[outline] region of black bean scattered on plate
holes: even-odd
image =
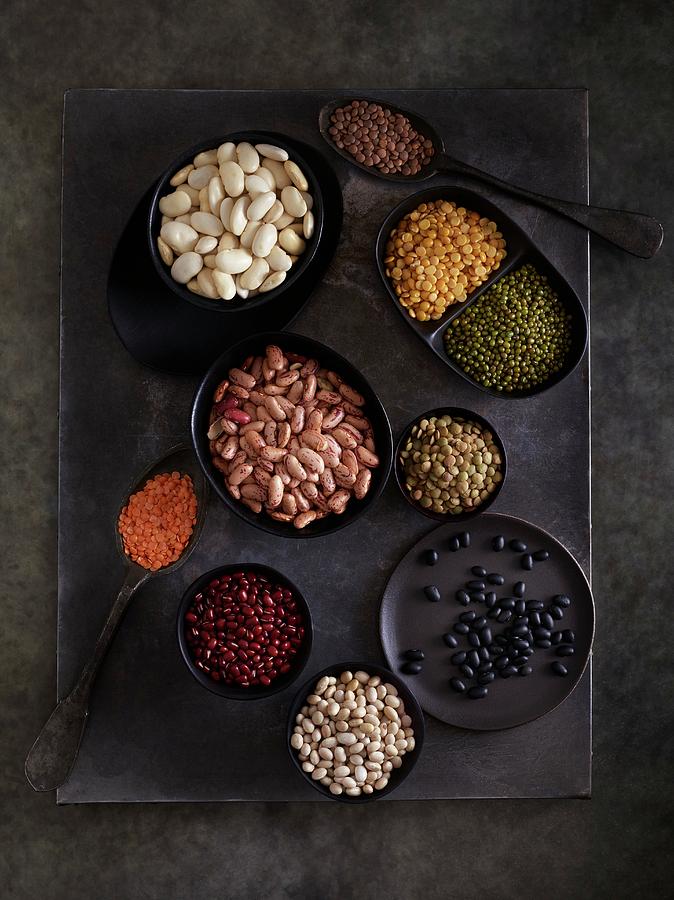
[[[557,660],[555,660],[550,667],[553,673],[561,677],[565,677],[568,673],[567,667]]]
[[[433,549],[427,549],[424,554],[424,560],[428,566],[432,566],[436,565],[439,559],[439,554],[437,550]]]
[[[422,670],[422,661],[407,661],[402,665],[401,670],[404,673],[410,675],[415,675],[419,674]]]
[[[493,538],[492,543],[492,548],[494,552],[500,552],[504,549],[505,545],[505,537],[502,535],[498,535]]]
[[[461,545],[460,546],[459,538],[455,536],[450,539],[448,543],[448,547],[450,551],[455,552],[459,550]]]
[[[470,597],[465,590],[460,590],[456,592],[455,597],[456,599],[461,605],[466,606],[470,603]]]
[[[458,645],[458,641],[455,636],[448,632],[443,635],[443,641],[448,647],[452,648],[456,648]]]
[[[487,572],[485,568],[481,566],[476,565],[471,568],[472,574],[478,578],[484,578],[487,576]]]
[[[425,657],[424,652],[420,649],[409,649],[404,651],[403,655],[407,660],[416,661],[422,661]]]
[[[424,587],[424,593],[427,599],[431,602],[438,602],[441,596],[438,587],[431,585]]]
[[[470,532],[464,531],[458,535],[459,545],[464,548],[468,548],[470,545]]]
[[[524,570],[529,571],[533,568],[533,557],[529,554],[524,554],[521,558],[521,566]]]
[[[511,550],[518,553],[525,553],[527,549],[527,544],[519,539],[511,539],[508,544]]]
[[[535,562],[543,562],[548,560],[550,556],[549,552],[545,549],[541,549],[533,553],[532,557]]]
[[[487,580],[490,584],[498,586],[503,586],[505,579],[501,574],[497,573],[491,573],[487,575]]]

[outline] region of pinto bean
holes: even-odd
[[[319,477],[319,480],[324,494],[329,495],[335,491],[336,487],[332,469],[326,467]]]
[[[356,476],[349,471],[344,465],[340,464],[334,470],[334,477],[336,484],[341,487],[350,488],[355,484]]]
[[[266,445],[265,441],[262,435],[254,431],[245,434],[242,439],[245,444],[244,449],[248,448],[249,452],[252,456],[258,456],[262,450]]]
[[[265,501],[267,497],[267,491],[257,483],[253,484],[243,484],[240,489],[241,497],[244,498],[257,501],[261,503]]]
[[[332,435],[335,441],[343,447],[343,448],[354,449],[358,446],[358,442],[354,435],[350,431],[345,429],[341,425],[332,431]]]
[[[266,396],[264,406],[273,419],[277,421],[282,421],[286,419],[286,414],[278,402],[277,397]]]
[[[323,416],[322,426],[323,430],[330,430],[337,426],[345,417],[345,413],[342,407],[333,407],[330,411]]]
[[[305,481],[300,485],[300,489],[305,496],[310,500],[315,500],[318,495],[318,490],[317,485],[309,481]]]
[[[304,512],[309,510],[311,505],[309,501],[304,495],[298,488],[293,488],[291,493],[296,502],[297,507],[300,512]]]
[[[276,379],[276,384],[281,387],[287,389],[300,378],[299,371],[295,369],[278,375]]]
[[[302,465],[306,468],[319,474],[324,470],[325,465],[324,461],[317,452],[307,447],[302,447],[297,453],[297,458]]]
[[[307,359],[304,363],[301,369],[300,373],[303,379],[304,378],[309,375],[315,375],[319,367],[318,361],[314,359]]]
[[[277,445],[277,426],[274,421],[270,421],[264,424],[263,436],[266,444],[273,447]]]
[[[362,464],[370,468],[375,467],[379,465],[379,457],[364,446],[359,446],[356,451],[357,458]]]
[[[287,388],[282,387],[277,384],[273,383],[265,384],[264,391],[264,396],[279,396],[285,394],[287,390]]]
[[[362,417],[351,415],[347,415],[344,420],[345,424],[351,425],[353,427],[363,432],[370,428],[370,423],[368,419]]]
[[[256,415],[257,419],[262,421],[266,423],[273,421],[271,416],[264,405],[259,405],[256,409]]]
[[[285,492],[283,496],[282,501],[282,506],[283,512],[293,517],[297,515],[297,503],[292,493]]]
[[[229,475],[228,480],[229,486],[237,486],[251,474],[253,470],[253,465],[240,463]]]
[[[256,382],[259,381],[262,375],[262,366],[263,358],[259,356],[255,357],[249,371],[251,375],[255,378]]]
[[[371,483],[371,469],[365,468],[359,472],[354,485],[354,494],[357,499],[363,499],[370,487]]]
[[[325,450],[328,446],[327,438],[316,431],[306,430],[300,434],[300,443],[305,446],[318,452]]]
[[[249,373],[237,368],[232,368],[229,372],[229,379],[236,385],[238,385],[248,390],[252,389],[255,385],[256,381],[254,377]]]
[[[249,399],[249,391],[242,387],[237,385],[232,385],[229,390],[229,393],[234,397],[241,400],[245,400]]]
[[[278,521],[287,522],[291,522],[295,518],[293,515],[289,515],[283,512],[276,510],[270,510],[268,514],[272,518]]]
[[[256,500],[241,496],[241,502],[255,513],[257,514],[261,513],[262,509],[262,503]]]
[[[286,421],[278,424],[277,429],[277,446],[282,448],[286,447],[291,435],[291,431],[290,424]]]
[[[283,459],[287,454],[287,450],[284,448],[272,447],[267,444],[260,452],[260,456],[264,459],[273,462],[277,462]]]
[[[294,454],[288,454],[285,460],[285,464],[288,472],[293,478],[296,478],[300,481],[305,481],[307,472]]]
[[[219,384],[214,393],[213,398],[213,402],[217,403],[221,402],[223,398],[229,387],[229,380],[225,379]]]
[[[269,382],[273,381],[276,375],[276,371],[272,368],[269,365],[265,357],[262,364],[262,377],[265,382]]]
[[[264,428],[264,423],[260,421],[252,421],[244,425],[240,426],[239,433],[241,436],[249,432],[249,431],[262,432]]]
[[[339,386],[342,382],[342,378],[334,371],[327,371],[327,377],[328,381],[336,388],[339,388]]]
[[[284,487],[282,479],[278,475],[274,475],[270,480],[267,487],[267,505],[271,508],[275,508],[281,505],[282,500],[284,493]]]
[[[342,514],[351,495],[350,491],[343,489],[335,492],[329,500],[328,502],[328,506],[331,511],[337,514]]]
[[[315,520],[317,516],[316,512],[312,510],[308,510],[297,515],[294,520],[294,526],[298,529],[302,529]]]
[[[290,402],[287,397],[283,396],[279,396],[275,398],[277,402],[280,407],[284,412],[287,418],[291,418],[296,406]]]
[[[340,394],[329,390],[322,389],[316,394],[316,398],[320,401],[323,401],[331,406],[335,406],[339,404],[342,398]]]
[[[358,460],[356,455],[351,449],[344,449],[342,453],[341,463],[354,475],[357,475],[359,470]]]
[[[339,386],[339,393],[349,402],[360,408],[365,405],[365,400],[363,396],[350,386],[342,382]]]
[[[305,403],[311,402],[316,395],[317,385],[316,375],[310,374],[304,378],[304,387],[302,397],[302,401]]]
[[[274,464],[273,472],[280,477],[285,487],[290,487],[293,481],[287,470],[285,460]]]
[[[297,406],[294,411],[291,420],[291,430],[295,435],[303,431],[305,422],[305,411],[303,407]]]
[[[278,371],[282,371],[284,367],[284,355],[282,350],[276,345],[268,345],[266,348],[266,352],[265,356],[268,367],[273,370]]]
[[[289,401],[295,405],[300,402],[303,396],[305,386],[302,381],[296,381],[290,388],[287,395]]]
[[[344,421],[340,427],[345,431],[351,433],[357,442],[358,443],[362,443],[364,438],[363,433],[356,428],[352,425]]]
[[[319,409],[314,409],[307,414],[306,427],[309,431],[320,432],[322,427],[323,418],[323,414]]]
[[[328,443],[326,449],[320,452],[326,466],[334,469],[339,463],[340,465],[342,448],[332,438],[328,437],[327,440]]]
[[[253,477],[258,485],[266,489],[266,487],[271,477],[270,473],[264,469],[257,465],[253,470]]]

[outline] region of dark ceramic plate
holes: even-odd
[[[468,526],[443,525],[428,534],[403,557],[387,583],[380,608],[380,636],[388,664],[415,693],[424,711],[449,724],[472,730],[493,730],[518,726],[546,714],[565,700],[577,685],[588,661],[594,633],[594,606],[590,587],[578,563],[557,540],[538,527],[515,517],[490,513],[479,517]],[[485,604],[473,603],[463,608],[454,596],[473,576],[470,570],[476,564],[506,577],[503,587],[489,586],[499,598],[512,597],[513,583],[524,580],[526,587],[525,599],[549,603],[554,595],[567,594],[572,600],[562,619],[553,628],[575,632],[575,655],[559,659],[555,646],[547,650],[536,648],[530,662],[534,670],[528,677],[495,678],[485,699],[472,700],[450,688],[450,677],[463,677],[449,659],[457,651],[471,649],[464,637],[457,635],[459,646],[450,650],[441,639],[463,612],[474,608],[480,616],[486,614]],[[524,541],[530,550],[547,549],[551,557],[545,562],[535,563],[532,571],[523,571],[520,563],[521,555],[508,547],[500,553],[492,550],[491,540],[498,534]],[[400,673],[404,650],[421,648],[425,655],[422,672],[414,677]],[[463,530],[470,531],[470,547],[452,553],[448,548],[449,539]],[[439,603],[428,602],[422,588],[435,584],[442,594]],[[436,566],[428,566],[422,556],[427,549],[436,549],[441,556]],[[555,675],[549,666],[557,659],[569,669],[566,678]],[[495,638],[509,625],[488,620]]]
[[[261,312],[257,309],[242,309],[234,315],[224,316],[214,310],[201,308],[183,300],[158,276],[147,248],[147,223],[153,186],[143,198],[134,212],[117,245],[108,277],[108,304],[111,320],[122,343],[136,360],[155,369],[173,374],[202,374],[223,349],[261,329]],[[323,229],[314,258],[289,292],[278,295],[264,310],[264,327],[279,330],[288,326],[302,310],[327,268],[338,243],[342,219],[342,198],[338,180],[322,154],[305,144],[294,141],[321,183],[324,203],[330,214],[325,216]]]
[[[507,471],[507,458],[505,448],[501,439],[493,425],[486,419],[473,411],[457,407],[443,407],[433,409],[416,416],[403,430],[396,445],[394,461],[394,470],[397,483],[403,495],[410,505],[419,512],[428,517],[442,523],[458,523],[467,521],[484,512],[492,505],[499,495],[505,483]],[[405,487],[405,477],[400,455],[413,427],[422,419],[434,416],[439,417],[447,414],[465,421],[472,421],[490,431],[502,457],[501,469],[502,479],[497,488],[477,508],[452,515],[433,511],[422,507],[411,495]]]
[[[410,773],[418,761],[423,745],[425,733],[425,722],[422,710],[413,692],[405,681],[389,670],[372,662],[353,662],[336,663],[322,670],[306,681],[299,690],[290,708],[287,721],[286,744],[293,764],[304,780],[326,798],[352,804],[361,804],[380,799],[395,790]],[[414,731],[415,749],[405,754],[401,768],[392,770],[389,782],[386,787],[369,795],[363,794],[352,798],[344,794],[334,795],[324,786],[313,780],[302,769],[298,754],[290,745],[296,718],[316,684],[324,675],[333,675],[338,678],[341,673],[346,670],[353,672],[360,670],[367,672],[372,676],[379,676],[396,687],[404,703],[405,711],[411,718]]]
[[[310,609],[302,593],[287,577],[271,567],[256,563],[236,563],[217,567],[205,573],[195,580],[186,590],[178,606],[176,624],[178,645],[184,662],[193,677],[204,687],[221,697],[233,700],[248,700],[263,699],[284,690],[296,680],[305,668],[311,653],[313,638],[313,625]],[[305,636],[289,672],[278,676],[269,686],[256,685],[246,688],[228,685],[214,681],[194,664],[184,635],[184,617],[194,596],[205,588],[213,578],[239,571],[253,572],[285,585],[291,589],[304,620]]]
[[[438,185],[415,193],[396,206],[383,222],[378,234],[375,251],[377,267],[383,282],[396,308],[414,331],[446,365],[477,388],[494,396],[509,399],[518,399],[542,393],[561,381],[576,368],[584,354],[588,335],[587,317],[577,294],[513,220],[494,204],[474,191],[450,185]],[[543,384],[529,390],[508,393],[485,387],[471,377],[446,353],[443,337],[449,323],[504,275],[528,263],[533,264],[539,273],[546,276],[572,319],[572,343],[563,368]],[[386,242],[399,221],[421,203],[439,199],[451,200],[492,219],[504,236],[507,254],[499,269],[495,272],[463,302],[449,306],[441,319],[424,323],[412,318],[400,304],[385,271]]]
[[[390,472],[393,456],[393,445],[391,427],[385,410],[375,391],[359,370],[343,357],[326,345],[305,336],[282,332],[267,332],[251,336],[226,350],[215,362],[205,376],[194,398],[191,416],[191,434],[197,457],[215,492],[226,505],[241,518],[265,532],[291,538],[317,537],[332,533],[348,525],[370,508],[382,492]],[[318,360],[321,365],[338,373],[365,398],[364,410],[372,425],[377,454],[381,460],[379,466],[373,470],[370,490],[363,500],[350,499],[342,515],[329,515],[298,530],[291,523],[279,522],[264,514],[256,514],[229,494],[224,485],[223,475],[212,464],[207,434],[215,390],[231,368],[239,366],[248,355],[263,355],[267,344],[277,344],[285,351],[299,353]]]

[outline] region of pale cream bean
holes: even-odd
[[[313,748],[309,756],[309,760],[314,766],[318,766],[320,758],[318,752]]]
[[[190,197],[191,203],[193,207],[198,206],[199,202],[199,191],[193,188],[186,182],[176,187],[176,191],[180,191],[186,193]]]
[[[297,188],[291,185],[282,189],[281,196],[281,201],[286,212],[295,217],[299,218],[304,216],[307,211],[306,203]]]
[[[185,224],[190,225],[191,214],[183,214],[176,217],[173,221]]]
[[[230,218],[229,230],[235,235],[240,236],[243,232],[248,221],[247,217],[247,213],[250,203],[250,199],[246,196],[242,196],[237,199],[233,206]]]
[[[218,147],[217,152],[217,161],[220,166],[224,163],[235,160],[236,156],[236,145],[232,142],[225,142]]]
[[[275,145],[261,143],[255,145],[255,148],[262,157],[283,162],[288,159],[288,154],[286,150]]]
[[[293,185],[300,191],[308,191],[309,187],[307,180],[300,168],[291,160],[289,159],[284,162],[284,168]]]
[[[263,281],[259,289],[260,293],[265,293],[279,287],[286,277],[286,272],[274,272]]]
[[[342,785],[336,782],[332,782],[329,787],[330,792],[335,796],[339,796],[343,791]]]
[[[312,195],[306,191],[300,191],[305,202],[307,206],[308,211],[312,210],[314,203]]]
[[[306,760],[306,761],[302,763],[302,770],[309,774],[313,772],[315,767],[314,766],[310,761]]]
[[[223,272],[216,268],[213,271],[213,281],[219,296],[223,299],[228,300],[233,299],[236,294],[236,286],[233,278],[231,274]]]
[[[292,254],[299,254],[303,252],[306,246],[305,241],[291,229],[286,227],[279,232],[278,241],[282,248]],[[273,224],[277,226],[279,222]]]
[[[357,783],[363,784],[366,780],[367,776],[367,771],[363,765],[359,765],[355,767],[354,775]]]
[[[314,217],[311,211],[307,210],[304,216],[303,221],[303,234],[305,239],[309,240],[313,236],[315,228]]]
[[[377,790],[381,790],[387,786],[389,780],[387,776],[383,776],[377,780],[374,784],[374,788]]]
[[[255,258],[251,264],[241,276],[240,283],[243,288],[249,290],[257,290],[265,279],[269,271],[269,267],[266,261],[262,258]]]
[[[221,201],[219,208],[219,216],[226,231],[229,233],[230,229],[230,223],[231,213],[234,205],[234,201],[231,197],[227,197]]]
[[[218,246],[218,252],[225,250],[238,249],[240,246],[240,241],[238,237],[227,230],[220,239]]]
[[[218,245],[218,241],[216,237],[208,235],[200,238],[194,248],[195,251],[205,255],[211,253]]]
[[[336,738],[328,736],[322,742],[322,746],[328,749],[332,750],[336,747],[337,743]]]
[[[256,196],[249,206],[246,214],[249,221],[257,221],[261,220],[276,202],[276,194],[272,191],[267,191]],[[275,235],[276,237],[276,229],[274,229]]]
[[[342,777],[342,785],[347,789],[357,787],[356,782],[354,778],[349,774],[349,775]]]
[[[208,188],[204,188],[199,191],[199,212],[212,212],[209,201],[208,196]]]
[[[212,270],[216,268],[215,260],[216,258],[216,254],[207,254],[204,258],[204,265]]]
[[[315,693],[319,695],[323,694],[330,683],[328,676],[323,676],[317,683],[315,687]]]
[[[284,167],[282,162],[268,158],[264,158],[262,162],[262,167],[271,171],[274,176],[276,184],[276,188],[279,192],[286,186],[290,185],[292,183],[290,178]]]
[[[203,266],[203,259],[201,255],[193,251],[189,251],[180,255],[174,262],[171,268],[171,275],[174,280],[182,284],[186,284],[199,273]]]
[[[255,174],[250,174],[245,176],[245,189],[251,197],[273,190],[266,179],[258,174],[259,171],[268,171],[263,169],[258,169]]]
[[[186,182],[189,174],[194,168],[194,165],[190,163],[179,170],[170,180],[170,185],[174,187],[181,185]]]
[[[260,221],[249,221],[246,226],[240,237],[240,246],[248,250],[251,250],[257,232],[261,226]]]
[[[338,745],[334,749],[334,757],[335,761],[342,764],[346,762],[347,757],[346,752],[344,748]]]
[[[338,737],[338,742],[343,745],[348,746],[356,743],[356,738],[354,734],[350,733],[341,733]]]
[[[186,213],[191,209],[191,199],[184,191],[176,191],[163,197],[159,201],[159,208],[161,213],[172,218]]]
[[[247,142],[242,142],[237,144],[236,151],[238,163],[245,174],[252,174],[259,168],[260,164],[259,154],[251,144]]]
[[[345,765],[340,765],[342,766],[337,766],[334,770],[334,777],[339,778],[350,777],[351,771],[349,767]]]
[[[240,165],[233,160],[224,162],[220,166],[219,173],[223,183],[226,192],[229,197],[239,197],[243,192],[245,185],[245,175]]]
[[[321,759],[323,759],[332,762],[333,758],[333,753],[331,749],[324,747],[320,747],[318,752]]]
[[[208,151],[203,151],[196,155],[193,161],[195,169],[207,165],[214,165],[218,163],[217,154],[217,150],[206,150]]]
[[[209,212],[196,212],[191,215],[190,224],[197,232],[211,236],[218,237],[222,235],[224,230],[222,220]]]
[[[370,761],[378,763],[383,764],[385,759],[384,753],[378,750],[370,752],[368,748],[368,756]]]
[[[321,766],[317,766],[311,774],[311,778],[316,781],[325,778],[327,774],[327,769]]]
[[[208,268],[204,267],[199,272],[197,276],[197,283],[204,296],[205,296],[211,299],[219,299],[219,294],[214,282],[212,271]]]
[[[161,227],[160,236],[163,241],[177,253],[182,254],[192,250],[196,244],[199,238],[199,234],[189,225],[182,223],[170,222]]]
[[[194,169],[189,173],[187,181],[190,186],[196,190],[199,191],[207,187],[212,177],[218,175],[218,168],[212,164],[206,164]]]
[[[285,228],[290,226],[295,221],[293,216],[288,213],[284,212],[280,217],[273,222],[275,226],[279,232]]]
[[[241,274],[237,274],[235,278],[236,292],[239,297],[244,300],[248,298],[250,293],[248,290],[240,286],[240,282]]]
[[[252,245],[252,251],[254,256],[263,258],[267,257],[276,243],[277,236],[277,232],[273,224],[261,224],[256,232]]]
[[[218,211],[222,202],[225,198],[225,191],[220,176],[218,175],[213,177],[209,183],[207,191],[209,206],[211,211],[214,212]]]
[[[163,262],[168,266],[172,265],[174,258],[174,253],[170,246],[159,236],[157,239],[157,245],[160,256]]]
[[[294,733],[291,738],[290,742],[293,749],[298,750],[303,746],[303,740],[302,735],[298,733]]]
[[[275,244],[267,256],[267,260],[272,271],[279,271],[286,272],[291,268],[292,264],[290,257],[278,244]]]
[[[255,177],[263,179],[267,185],[267,190],[271,190],[276,191],[276,180],[273,172],[262,165],[255,173]]]
[[[220,271],[232,274],[244,273],[250,266],[253,260],[252,256],[246,249],[234,249],[232,250],[224,250],[217,254],[216,259],[216,266]]]
[[[284,213],[284,207],[280,200],[276,199],[271,207],[263,218],[263,223],[275,223]]]

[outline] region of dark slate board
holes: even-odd
[[[69,91],[64,117],[59,540],[58,694],[66,695],[89,654],[124,572],[113,540],[114,514],[127,483],[156,455],[188,435],[188,409],[198,379],[158,374],[134,362],[117,339],[107,314],[106,280],[116,241],[143,192],[178,152],[206,135],[259,127],[289,133],[323,151],[316,124],[319,107],[333,95],[322,92],[130,91]],[[379,598],[393,565],[433,525],[404,503],[392,478],[377,506],[352,526],[324,539],[304,543],[266,535],[241,522],[213,499],[200,547],[176,574],[149,584],[132,605],[100,675],[93,698],[88,728],[73,775],[57,795],[60,803],[125,801],[316,800],[316,795],[294,772],[284,745],[285,719],[293,689],[258,703],[229,703],[200,688],[183,666],[175,641],[175,611],[183,589],[200,573],[220,563],[253,558],[282,570],[302,588],[313,607],[316,633],[307,675],[341,659],[359,657],[383,663],[378,634]],[[427,350],[398,314],[379,282],[372,253],[378,225],[408,189],[364,176],[333,155],[329,157],[344,188],[345,217],[341,243],[324,281],[292,328],[332,345],[362,369],[384,401],[395,431],[424,409],[449,404],[475,409],[492,421],[508,446],[509,480],[492,510],[517,514],[552,532],[590,573],[589,465],[589,357],[565,383],[540,397],[512,403],[487,396],[461,380]],[[586,202],[588,194],[587,95],[582,91],[377,91],[377,95],[430,117],[456,156],[534,190]],[[473,733],[453,728],[429,717],[423,758],[393,798],[589,797],[591,760],[591,678],[589,668],[572,696],[549,716],[503,733]],[[572,224],[473,183],[527,231],[588,304],[588,236]]]

